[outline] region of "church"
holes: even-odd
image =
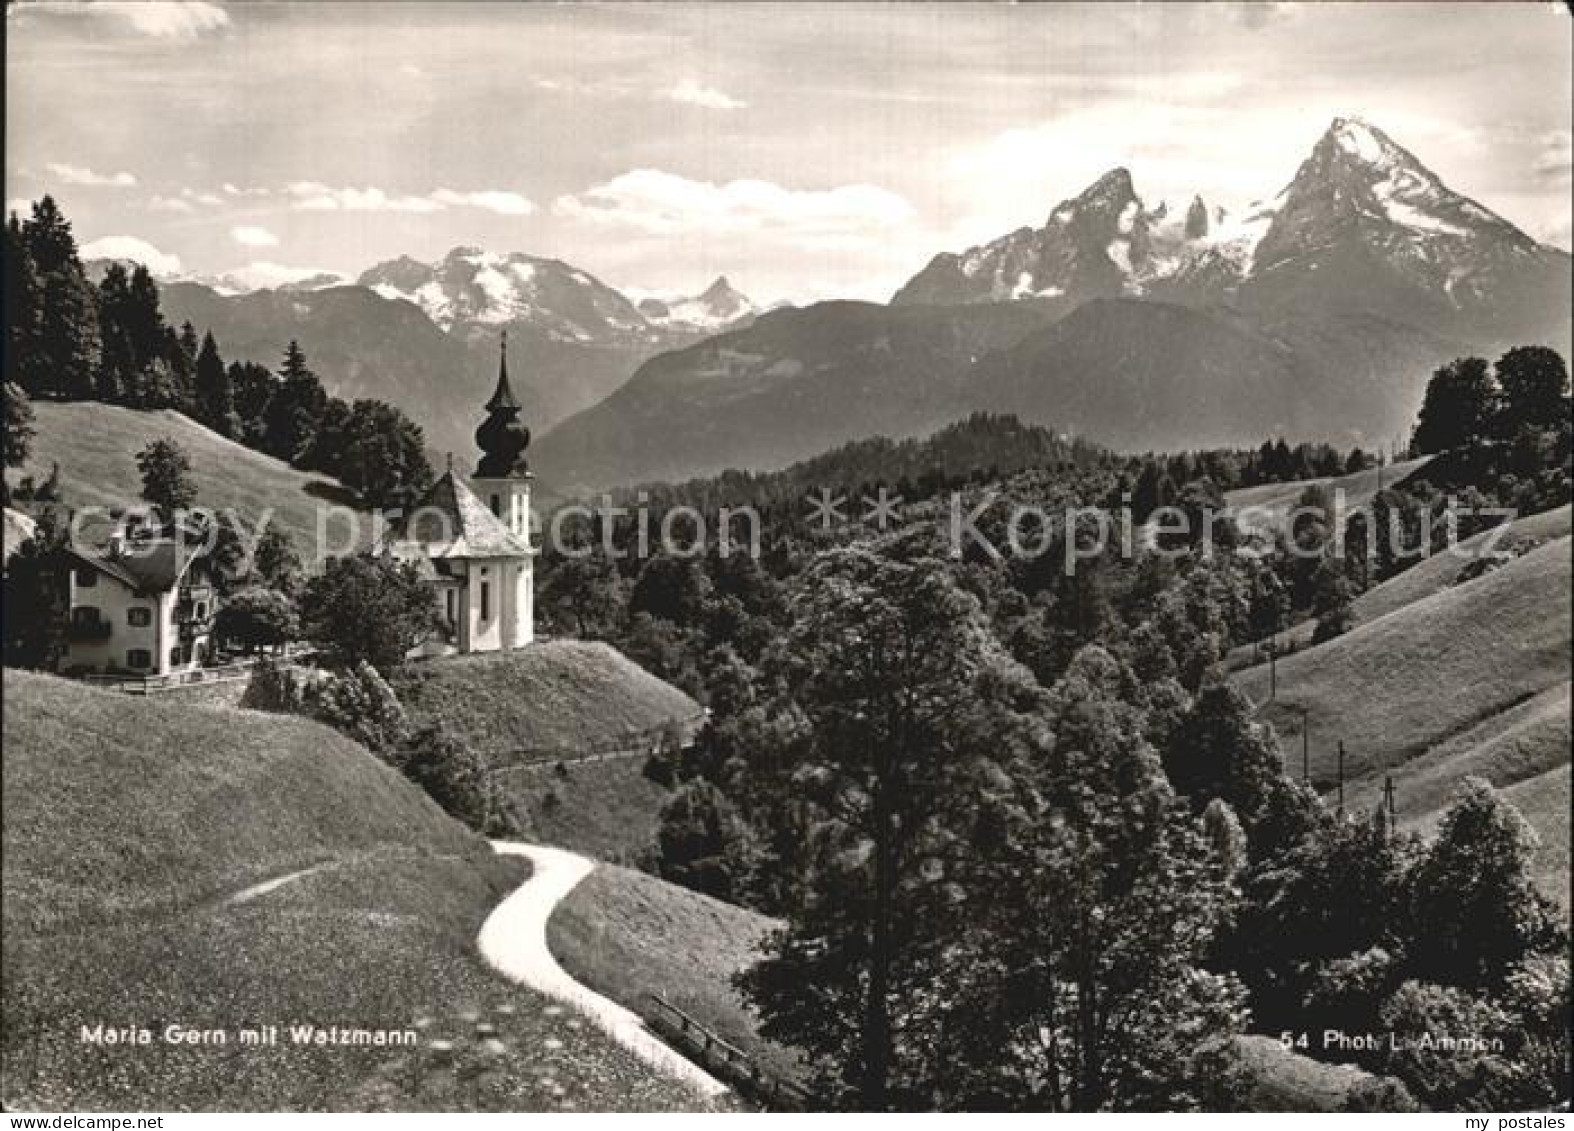
[[[454,471],[453,462],[410,512],[395,523],[381,549],[386,556],[416,564],[424,579],[437,590],[442,624],[437,635],[414,654],[427,655],[505,651],[526,645],[533,641],[533,561],[536,551],[531,542],[530,476],[524,456],[531,434],[520,418],[521,407],[509,384],[505,332],[496,387],[485,407],[486,416],[474,434],[482,456],[468,482]]]

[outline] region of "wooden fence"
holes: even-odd
[[[576,747],[523,747],[485,752],[494,775],[523,771],[534,771],[559,765],[569,766],[635,757],[647,757],[659,749],[670,725],[678,726],[680,745],[684,750],[692,747],[709,715],[702,711],[689,716],[665,722],[661,725],[630,732],[614,746],[588,752]]]
[[[264,657],[254,657],[239,661],[161,675],[140,676],[123,674],[86,674],[80,677],[82,681],[92,686],[133,695],[148,695],[187,688],[224,684],[244,680],[249,680]],[[293,662],[315,654],[315,649],[302,647],[292,649],[274,658],[283,662]]]
[[[741,1049],[720,1037],[696,1019],[658,994],[647,994],[653,1008],[647,1011],[647,1024],[659,1036],[746,1097],[772,1110],[807,1111],[814,1109],[813,1098],[805,1089],[766,1070],[757,1060]]]

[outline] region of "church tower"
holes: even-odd
[[[485,407],[487,416],[474,435],[482,454],[471,481],[472,490],[517,541],[528,546],[531,538],[530,495],[531,477],[523,454],[532,436],[527,426],[519,419],[521,407],[511,388],[507,366],[506,330],[502,336],[499,372],[496,387]],[[510,563],[499,563],[502,612],[506,613],[501,629],[501,646],[506,649],[530,642],[533,638],[533,563],[531,555]]]

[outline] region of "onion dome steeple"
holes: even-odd
[[[476,471],[477,476],[483,478],[502,478],[525,474],[527,468],[522,455],[530,440],[530,430],[518,419],[521,408],[510,386],[507,368],[506,330],[502,338],[498,381],[494,392],[485,406],[488,416],[475,432],[475,439],[483,454]]]

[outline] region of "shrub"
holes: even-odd
[[[423,789],[444,811],[478,831],[491,835],[508,836],[518,832],[520,825],[516,814],[496,786],[485,758],[478,752],[463,744],[450,732],[439,725],[430,725],[408,732],[388,760]]]
[[[298,714],[321,721],[377,752],[384,753],[394,748],[409,727],[407,716],[391,688],[370,663],[362,662],[346,673],[265,662],[258,669],[243,705],[274,712]]]

